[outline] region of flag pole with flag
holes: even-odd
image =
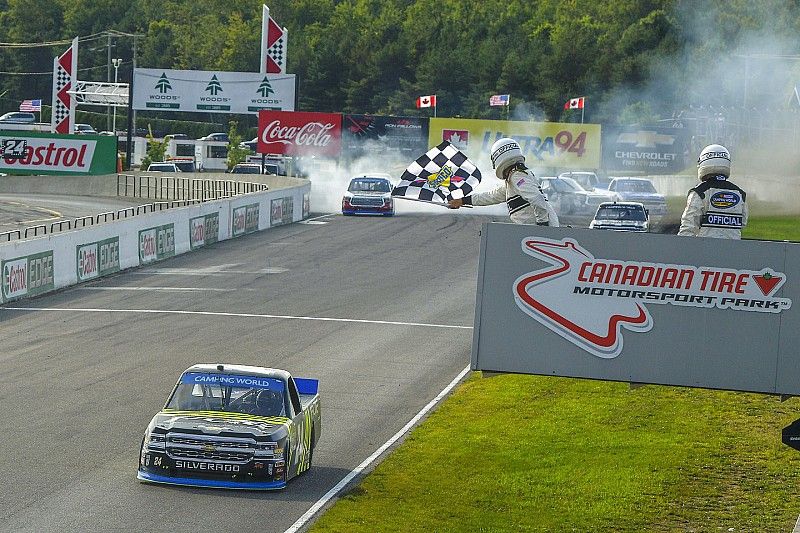
[[[581,97],[571,98],[565,103],[564,108],[566,110],[577,109],[581,109],[581,123],[585,122],[584,121],[584,117],[585,97]]]
[[[489,100],[489,106],[505,106],[506,112],[506,120],[510,119],[509,118],[510,100],[510,94],[504,94],[500,95],[492,95]]]
[[[19,107],[19,112],[39,112],[39,121],[41,121],[41,115],[42,103],[41,99],[37,99],[33,100],[23,100]]]
[[[432,107],[434,112],[434,117],[436,117],[437,99],[436,95],[419,96],[416,100],[416,108],[425,108]]]

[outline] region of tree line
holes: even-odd
[[[419,95],[437,94],[439,116],[502,118],[503,110],[487,105],[491,94],[511,94],[510,118],[576,121],[580,116],[563,108],[568,97],[586,96],[586,121],[605,123],[620,123],[668,116],[672,110],[707,98],[729,106],[740,100],[740,81],[719,82],[719,92],[687,89],[724,56],[734,70],[740,68],[729,52],[760,33],[787,37],[779,53],[797,53],[793,36],[800,33],[800,7],[790,0],[706,0],[537,0],[270,0],[271,16],[289,30],[288,71],[299,76],[299,110],[406,115],[431,114],[414,106]],[[129,81],[133,55],[134,37],[105,35],[106,30],[136,35],[137,64],[141,67],[240,71],[257,71],[260,58],[261,0],[129,0],[0,0],[0,111],[13,111],[22,99],[42,98],[45,105],[50,103],[52,59],[67,46],[19,47],[9,43],[41,43],[88,36],[81,44],[79,57],[80,79],[105,80],[109,77],[108,56],[123,58],[119,81]],[[228,117],[185,115],[170,118],[227,123]]]

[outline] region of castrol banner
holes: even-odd
[[[2,261],[0,268],[2,272],[2,295],[5,302],[46,292],[54,288],[54,269],[53,250]]]
[[[545,122],[511,121],[451,118],[431,118],[429,124],[429,145],[435,146],[446,140],[463,152],[472,160],[477,162],[488,161],[490,149],[493,143],[503,137],[512,137],[519,143],[529,168],[554,167],[569,169],[596,169],[600,167],[601,147],[601,126],[597,124],[584,124]],[[481,171],[488,171],[492,169],[481,167]]]
[[[59,135],[22,131],[0,131],[0,172],[11,174],[56,174],[89,175],[110,174],[116,171],[117,138],[110,136],[88,135]]]
[[[257,148],[258,153],[269,154],[280,154],[296,156],[314,156],[337,157],[341,154],[342,134],[342,115],[331,113],[297,112],[278,111],[259,111],[258,143]]]
[[[796,304],[800,295],[800,243],[679,237],[671,235],[633,233],[492,223],[482,225],[472,364],[474,370],[521,373],[780,394],[800,395],[800,359],[795,355],[800,339],[800,310]]]

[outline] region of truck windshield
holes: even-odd
[[[607,206],[599,208],[595,218],[598,220],[617,220],[638,221],[643,222],[647,220],[646,214],[642,208],[623,206]]]
[[[177,169],[183,172],[194,172],[195,170],[194,163],[191,161],[173,161]]]
[[[652,183],[644,180],[627,180],[623,181],[620,181],[617,186],[617,191],[622,192],[648,193],[652,194],[657,192]]]
[[[167,408],[185,411],[220,411],[268,417],[285,417],[287,412],[285,388],[284,382],[278,379],[259,376],[250,376],[230,374],[185,373],[182,377],[167,405]]]
[[[376,179],[357,179],[351,181],[348,191],[351,192],[390,192],[390,186],[388,181]]]

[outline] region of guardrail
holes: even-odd
[[[163,200],[193,200],[206,201],[222,199],[237,195],[267,190],[270,188],[266,184],[231,180],[184,178],[172,176],[159,176],[128,174],[118,174],[117,179],[117,196],[128,197],[136,197]]]
[[[267,184],[229,180],[182,178],[170,176],[148,176],[128,174],[117,174],[117,196],[161,200],[117,210],[52,222],[49,226],[44,224],[12,230],[0,233],[0,243],[66,231],[169,209],[198,204],[204,202],[223,199],[239,195],[268,190]]]

